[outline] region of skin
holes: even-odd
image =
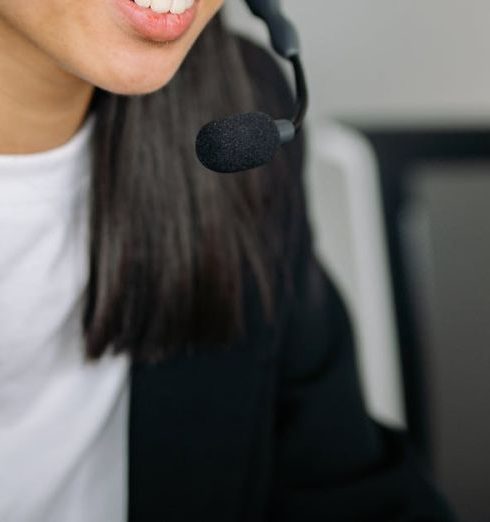
[[[225,0],[199,0],[197,15],[190,29],[178,39],[171,42],[157,42],[144,39],[130,27],[120,15],[114,3],[127,0],[46,0],[12,1],[0,0],[0,135],[0,154],[25,154],[45,151],[62,145],[77,131],[84,121],[95,87],[123,95],[146,94],[162,88],[171,80],[202,30],[221,7]]]

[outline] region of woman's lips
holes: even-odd
[[[194,21],[199,0],[195,0],[193,5],[180,14],[166,13],[157,13],[148,8],[140,7],[131,0],[114,0],[119,10],[126,21],[138,34],[144,38],[158,42],[165,42],[175,40],[181,36],[187,31]]]

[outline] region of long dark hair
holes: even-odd
[[[284,239],[278,231],[285,225],[281,221],[290,208],[285,174],[288,170],[286,156],[278,155],[272,168],[264,167],[236,175],[220,175],[207,171],[195,157],[194,144],[197,131],[208,121],[237,112],[256,110],[260,97],[250,70],[246,67],[237,38],[224,25],[219,12],[203,31],[177,73],[164,88],[148,95],[123,96],[96,89],[91,109],[97,113],[90,201],[90,270],[83,321],[87,356],[95,360],[109,349],[116,353],[125,351],[138,360],[159,360],[179,350],[206,345],[224,346],[243,331],[243,274],[248,270],[253,276],[267,321],[274,318],[274,291],[285,252]]]

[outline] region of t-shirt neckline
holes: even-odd
[[[96,117],[95,113],[89,113],[82,125],[70,139],[61,145],[46,151],[24,154],[0,154],[0,207],[33,204],[53,203],[58,200],[68,200],[73,193],[77,191],[81,183],[88,180],[90,171],[91,159],[91,146]]]

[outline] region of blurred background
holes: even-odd
[[[309,153],[306,178],[312,224],[315,232],[317,253],[345,297],[355,323],[360,373],[367,406],[372,416],[388,424],[407,427],[420,454],[429,463],[441,487],[464,522],[490,522],[490,499],[487,475],[490,468],[490,420],[489,416],[490,374],[490,64],[488,58],[490,47],[490,5],[483,0],[458,1],[330,0],[283,0],[284,7],[301,31],[304,61],[310,83],[312,101],[307,125]],[[249,15],[241,1],[229,0],[224,11],[231,27],[266,45],[268,40],[264,27]],[[283,70],[290,75],[287,62]]]

